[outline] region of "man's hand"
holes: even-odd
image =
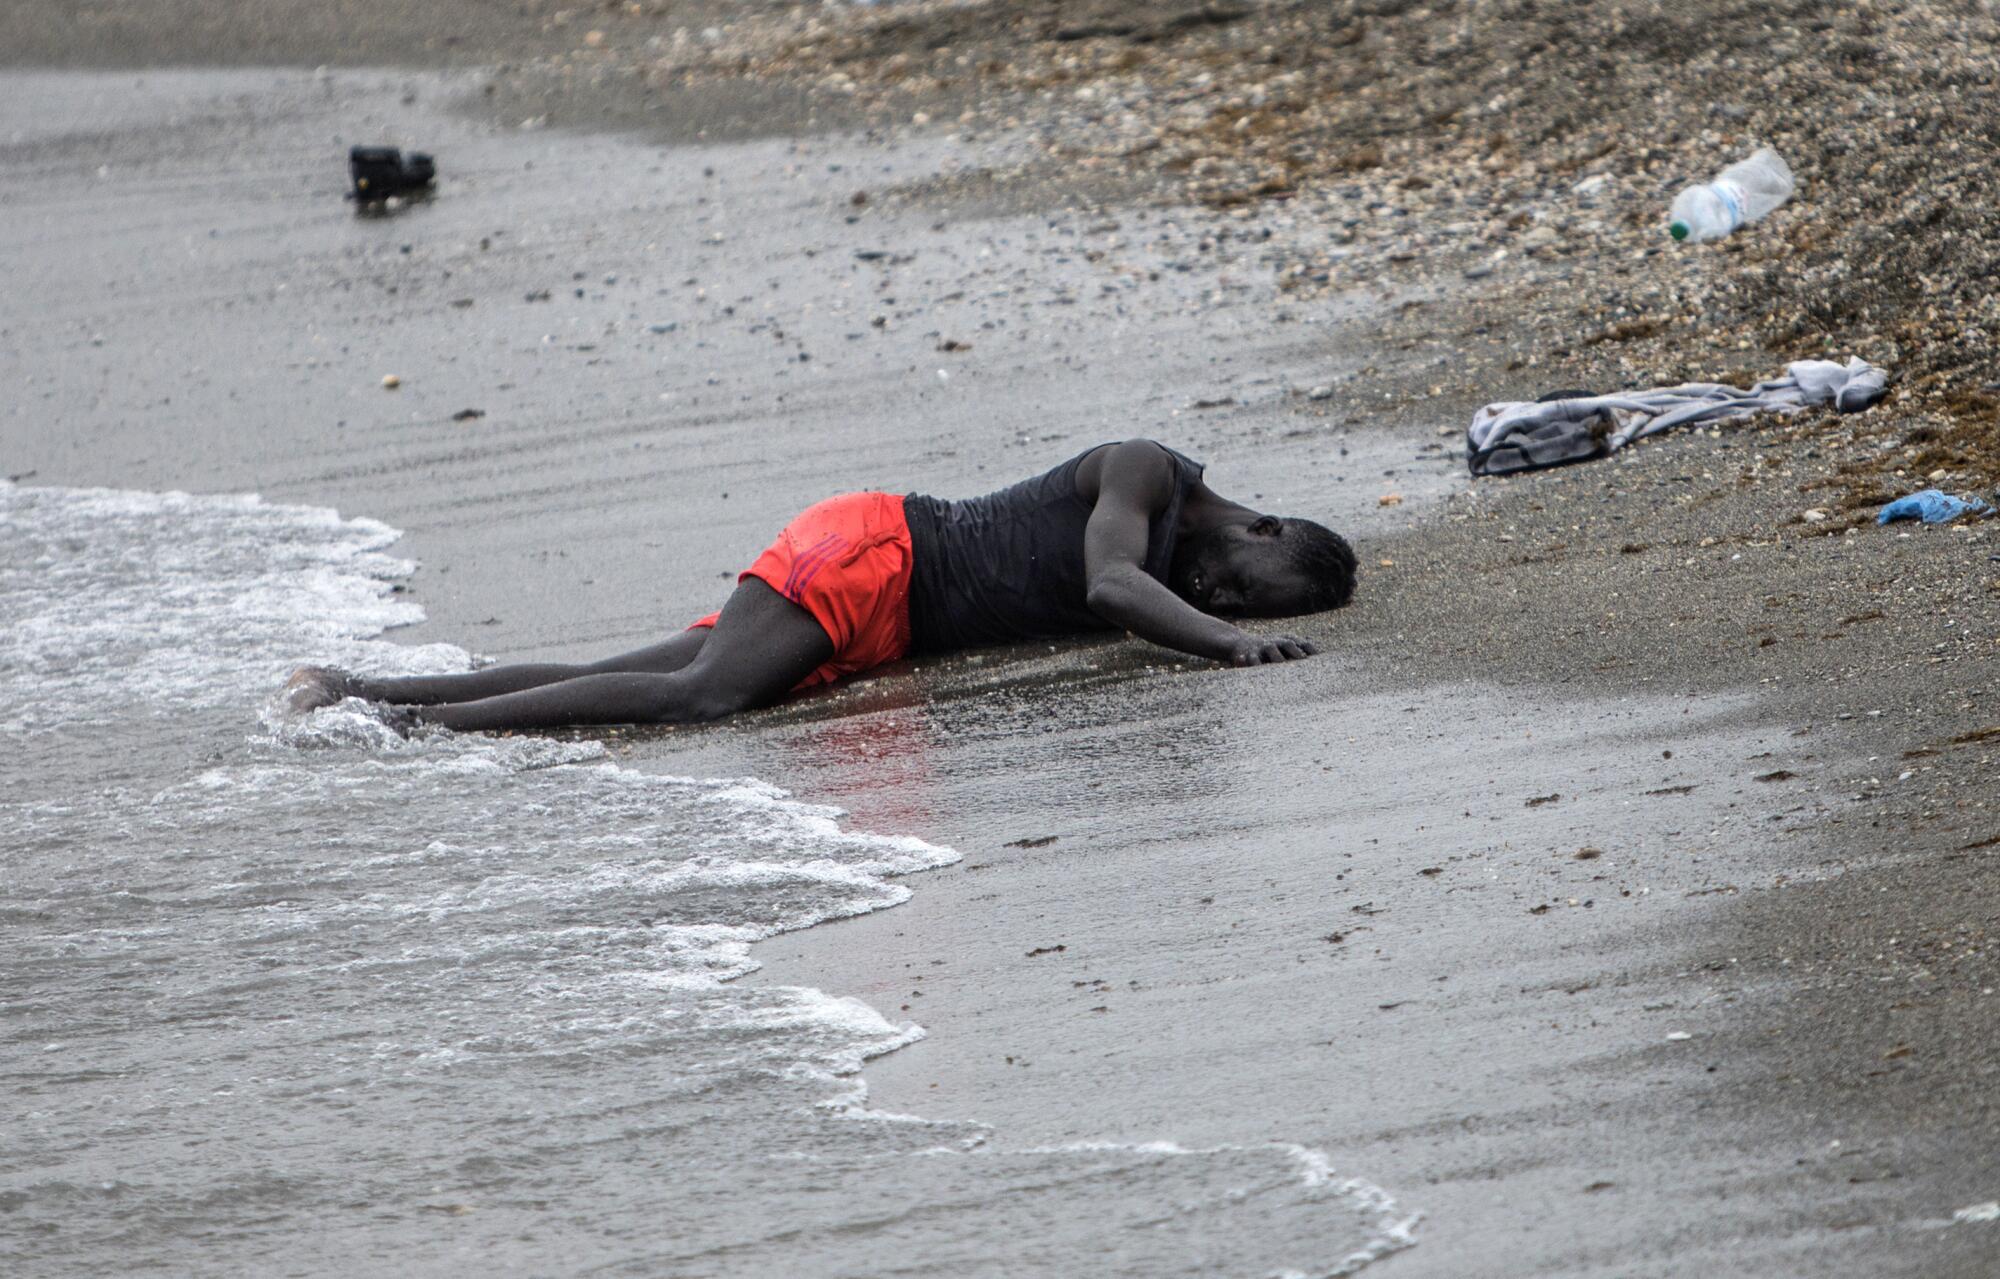
[[[1111,447],[1104,458],[1099,477],[1099,491],[1085,531],[1084,555],[1088,582],[1086,605],[1104,621],[1177,651],[1242,667],[1302,659],[1319,651],[1314,643],[1288,635],[1262,636],[1249,634],[1220,617],[1204,613],[1145,571],[1152,517],[1168,505],[1174,490],[1174,469],[1168,454],[1158,445],[1146,440],[1131,440]]]
[[[1240,633],[1240,640],[1231,649],[1228,660],[1232,666],[1243,667],[1297,660],[1316,654],[1319,648],[1311,641],[1288,635],[1274,635],[1266,636]]]

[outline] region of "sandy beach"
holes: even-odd
[[[710,60],[663,77],[563,70],[741,17],[737,6],[639,6],[592,20],[465,3],[305,6],[252,22],[195,4],[173,41],[116,5],[94,29],[38,4],[0,20],[0,257],[11,284],[0,304],[0,472],[22,484],[256,493],[394,524],[427,621],[397,636],[512,659],[594,655],[645,644],[718,604],[732,575],[794,511],[834,490],[986,491],[1103,440],[1150,435],[1204,460],[1217,487],[1348,532],[1364,565],[1356,604],[1300,624],[1325,650],[1310,663],[1233,673],[1118,638],[926,660],[718,728],[605,734],[620,761],[651,773],[765,778],[870,830],[951,846],[963,860],[910,878],[908,904],[761,943],[756,982],[852,995],[926,1034],[863,1072],[874,1109],[987,1124],[1016,1148],[1079,1142],[1301,1143],[1420,1214],[1414,1244],[1369,1266],[1380,1275],[1990,1275],[2000,1224],[1953,1217],[1995,1197],[1996,657],[2000,655],[2000,524],[1877,528],[1853,494],[1926,483],[1917,457],[1992,374],[1930,363],[1919,422],[1898,395],[1854,420],[1816,414],[1671,435],[1601,462],[1499,482],[1465,476],[1463,425],[1482,402],[1631,378],[1630,350],[1545,331],[1507,310],[1510,287],[1546,298],[1568,264],[1521,252],[1497,273],[1287,273],[1327,232],[1303,198],[1201,203],[1118,174],[1023,163],[1037,117],[954,123],[964,83],[868,99],[773,75],[722,88]],[[376,219],[343,203],[345,147],[380,140],[437,153],[437,198]],[[1646,337],[1675,369],[1773,373],[1841,335],[1772,332],[1665,330]],[[1970,443],[1947,486],[1993,491]],[[1434,230],[1463,212],[1416,208],[1407,226]]]

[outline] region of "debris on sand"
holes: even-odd
[[[1670,233],[1675,240],[1696,243],[1722,238],[1743,226],[1758,221],[1788,201],[1797,187],[1791,169],[1777,152],[1767,146],[1739,163],[1728,166],[1711,181],[1690,185],[1676,197],[1670,216]]]
[[[1493,388],[1510,369],[1586,372],[1611,388],[1723,375],[1717,355],[1750,351],[1755,367],[1845,349],[1900,373],[1898,415],[1859,430],[1911,442],[1907,452],[1859,449],[1826,465],[1857,492],[1879,485],[1895,468],[2000,473],[2000,387],[1991,386],[2000,329],[2000,204],[1986,197],[2000,177],[1989,129],[2000,113],[2000,14],[1973,5],[1829,6],[1807,0],[1421,5],[1359,0],[1271,0],[1257,5],[1148,0],[906,0],[893,6],[801,5],[742,11],[698,40],[608,38],[604,54],[661,87],[688,92],[750,76],[885,128],[905,128],[916,111],[1011,151],[1000,181],[1044,175],[1087,198],[1092,189],[1204,205],[1242,226],[1245,247],[1297,294],[1485,284],[1451,315],[1459,390]],[[1772,145],[1794,169],[1802,196],[1704,254],[1676,253],[1660,233],[1661,210],[1677,190],[1714,172],[1715,157]],[[1318,229],[1287,249],[1263,238],[1275,222]]]
[[[349,154],[349,168],[352,185],[351,198],[366,206],[431,191],[435,183],[436,171],[433,157],[424,153],[404,153],[397,148],[385,146],[353,146]]]
[[[1918,520],[1927,524],[1948,523],[1968,514],[1981,515],[1992,513],[1994,507],[1976,496],[1953,496],[1931,487],[1900,498],[1883,506],[1877,517],[1877,523],[1884,525],[1904,520]]]
[[[1855,356],[1846,361],[1806,360],[1789,362],[1782,377],[1759,382],[1746,390],[1709,381],[1600,395],[1560,390],[1527,402],[1511,401],[1488,404],[1476,412],[1466,434],[1469,470],[1476,476],[1506,474],[1604,457],[1636,440],[1675,428],[1733,422],[1762,413],[1796,414],[1812,407],[1832,406],[1842,413],[1863,412],[1886,396],[1888,372]]]

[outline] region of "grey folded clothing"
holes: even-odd
[[[1842,413],[1862,411],[1885,397],[1887,371],[1855,356],[1843,363],[1815,360],[1788,363],[1785,376],[1744,390],[1722,384],[1698,383],[1602,396],[1561,393],[1532,402],[1498,402],[1479,409],[1467,431],[1469,469],[1474,476],[1508,474],[1605,456],[1636,439],[1691,423],[1710,423],[1743,418],[1764,411],[1788,413],[1831,402]]]

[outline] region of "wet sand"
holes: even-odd
[[[881,147],[833,138],[670,148],[641,139],[492,127],[448,104],[481,84],[390,73],[242,72],[0,76],[0,257],[9,271],[0,374],[20,390],[0,421],[0,469],[36,483],[235,490],[334,505],[405,527],[431,636],[511,659],[629,648],[719,599],[733,570],[797,507],[841,487],[982,491],[1107,437],[1153,434],[1208,460],[1217,487],[1353,531],[1368,572],[1356,607],[1309,624],[1329,654],[1293,668],[1226,673],[1123,641],[945,659],[713,730],[628,736],[632,762],[677,773],[750,772],[852,810],[858,825],[954,844],[964,863],[920,878],[907,907],[766,944],[764,976],[861,996],[931,1033],[867,1072],[880,1108],[986,1120],[1025,1140],[1304,1141],[1426,1215],[1416,1248],[1381,1264],[1383,1274],[1986,1274],[1993,1237],[1950,1213],[1991,1197],[1991,893],[1976,842],[1991,834],[1985,744],[1950,740],[1991,721],[1988,535],[1786,540],[1724,469],[1814,447],[1774,431],[1675,440],[1604,467],[1491,488],[1476,500],[1436,434],[1470,409],[1458,399],[1370,405],[1359,369],[1404,385],[1429,356],[1376,347],[1380,298],[1284,304],[1252,269],[1189,262],[1194,216],[1142,211],[996,215],[924,194],[932,177],[978,157],[939,137]],[[435,148],[447,178],[438,199],[387,220],[358,219],[340,200],[344,146],[377,139]]]

